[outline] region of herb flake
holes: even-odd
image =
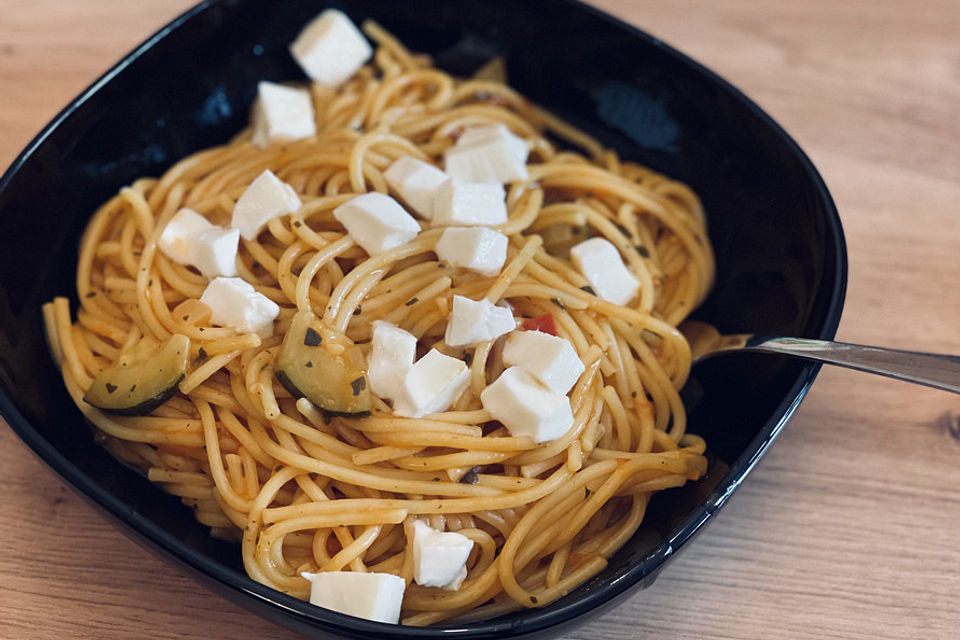
[[[465,484],[476,485],[479,481],[479,474],[480,466],[474,466],[464,474],[461,478],[459,482]]]
[[[352,390],[354,396],[358,396],[362,391],[366,389],[366,378],[363,376],[361,376],[350,382]]]

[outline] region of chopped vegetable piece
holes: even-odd
[[[548,313],[537,317],[524,319],[522,323],[522,329],[530,331],[538,331],[552,335],[557,337],[557,332],[555,320],[552,314]]]
[[[167,401],[175,394],[179,383],[185,375],[189,358],[190,340],[186,335],[175,334],[167,342],[160,345],[144,342],[120,357],[114,365],[101,371],[95,378],[84,396],[84,401],[102,410],[125,415],[146,415]]]
[[[334,414],[356,415],[370,412],[369,386],[363,371],[363,358],[359,348],[341,333],[331,328],[323,326],[311,312],[305,311],[295,315],[286,334],[276,366],[276,377],[287,390],[297,398],[305,397],[322,410]]]

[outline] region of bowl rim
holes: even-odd
[[[803,363],[800,373],[782,401],[712,493],[658,545],[616,579],[569,603],[524,612],[522,624],[508,619],[470,622],[459,626],[409,627],[368,621],[311,605],[263,585],[187,546],[133,510],[85,474],[34,429],[14,403],[7,390],[0,384],[0,414],[24,443],[52,471],[130,537],[163,557],[191,575],[213,581],[218,588],[252,598],[256,614],[269,609],[283,617],[284,621],[303,632],[313,630],[371,637],[418,638],[493,638],[540,633],[613,602],[644,580],[652,581],[670,559],[704,527],[735,491],[777,438],[802,401],[821,367],[815,363]],[[837,267],[820,285],[831,289],[817,338],[833,339],[839,323],[846,291],[848,264],[845,239],[838,211],[824,181],[806,153],[776,121],[744,93],[712,70],[642,29],[580,0],[561,0],[568,5],[574,5],[658,49],[668,57],[702,75],[761,121],[781,140],[800,165],[825,213],[825,255],[835,261]],[[0,178],[1,194],[46,139],[102,88],[163,39],[196,16],[217,5],[234,4],[228,0],[203,0],[171,20],[124,56],[60,110],[22,150]]]

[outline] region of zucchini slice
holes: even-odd
[[[121,356],[114,365],[99,372],[84,396],[84,401],[102,410],[125,415],[142,415],[147,414],[171,398],[176,392],[177,386],[185,375],[189,357],[190,340],[186,335],[174,334],[165,344],[157,345],[145,342]]]
[[[369,385],[364,370],[362,352],[344,334],[322,325],[313,313],[305,311],[295,315],[285,336],[275,369],[275,375],[282,385],[296,398],[305,397],[322,410],[330,414],[353,415],[369,413],[370,409]]]

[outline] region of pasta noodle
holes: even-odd
[[[690,369],[690,349],[676,325],[702,300],[712,283],[713,261],[700,202],[688,187],[619,157],[497,81],[455,79],[409,51],[373,23],[364,26],[378,46],[373,60],[338,90],[310,87],[319,132],[313,138],[261,148],[251,146],[249,129],[224,146],[201,151],[177,163],[158,179],[141,178],[102,205],[90,221],[81,241],[76,283],[79,306],[73,321],[67,298],[58,298],[43,308],[47,334],[67,389],[112,453],[191,507],[213,534],[241,541],[243,563],[251,578],[299,598],[310,595],[302,571],[350,570],[394,573],[406,580],[402,623],[415,625],[498,615],[513,608],[546,606],[602,570],[608,558],[638,529],[651,494],[698,478],[706,471],[704,440],[688,433],[679,394]],[[331,212],[359,192],[388,190],[383,171],[401,155],[435,162],[466,127],[500,122],[530,143],[529,179],[510,183],[507,198],[509,220],[497,229],[510,237],[507,262],[499,276],[487,277],[440,262],[433,252],[442,229],[427,228],[405,245],[370,258],[345,232]],[[417,336],[420,352],[431,347],[469,362],[470,385],[449,411],[419,419],[398,417],[376,396],[370,417],[327,416],[305,399],[296,400],[276,379],[274,368],[284,334],[296,311],[306,309],[368,351],[373,320],[388,320]],[[478,396],[504,369],[501,346],[493,341],[462,349],[443,343],[453,294],[508,304],[519,319],[553,314],[558,334],[571,342],[586,368],[569,395],[575,424],[564,436],[542,444],[511,435],[484,410]],[[238,274],[281,307],[273,338],[212,325],[208,307],[198,301],[207,279],[157,250],[158,235],[179,207],[190,207],[215,223],[228,221],[239,194],[265,168],[294,187],[304,204],[297,213],[272,220],[255,240],[240,240]],[[175,396],[144,417],[101,412],[81,399],[97,374],[140,343],[161,344],[177,333],[190,338],[190,367]],[[419,518],[473,540],[466,581],[455,592],[413,585],[412,523]],[[592,235],[612,241],[642,286],[632,306],[619,306],[599,298],[567,258],[570,243]],[[584,151],[560,150],[558,139]]]

